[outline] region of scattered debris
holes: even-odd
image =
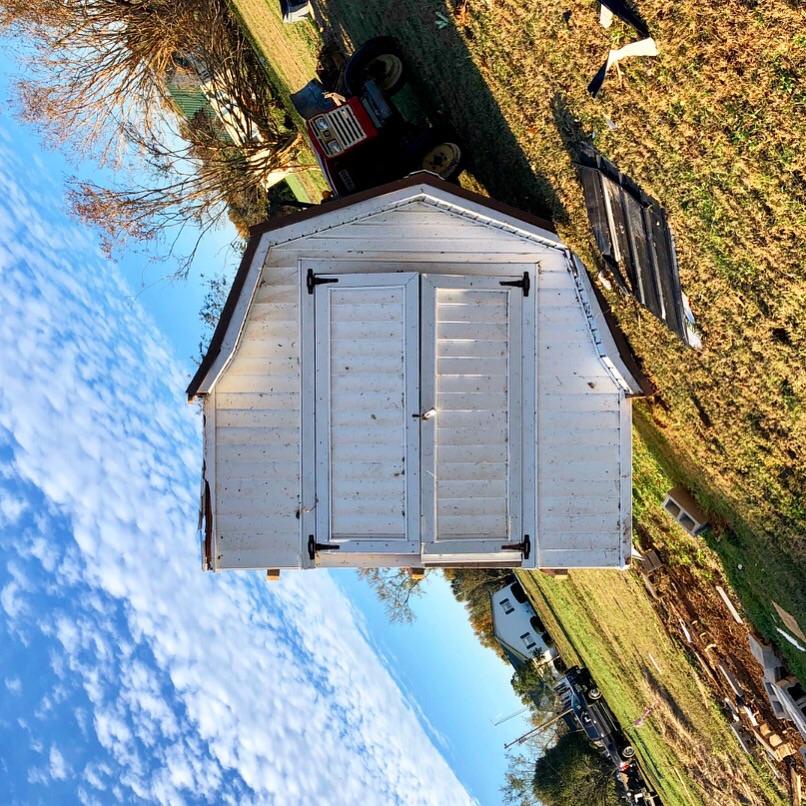
[[[586,144],[579,148],[575,161],[582,185],[588,214],[598,251],[604,264],[621,288],[632,295],[662,321],[688,345],[697,346],[702,344],[685,310],[680,283],[673,236],[664,210],[658,201],[646,194],[638,185],[592,147]]]
[[[772,600],[772,604],[778,615],[790,633],[792,633],[802,641],[806,642],[806,636],[801,628],[795,617],[790,613],[782,608],[779,604]]]
[[[793,767],[790,768],[790,785],[792,793],[792,800],[793,806],[801,806],[803,799],[802,775]]]
[[[788,633],[782,629],[778,627],[776,627],[777,632],[800,651],[806,651],[806,647],[805,647],[796,639]]]
[[[643,38],[648,38],[650,35],[648,27],[642,18],[629,6],[621,0],[601,0],[600,17],[600,23],[605,28],[609,28],[612,22],[613,14],[617,16],[624,22],[631,26]]]
[[[436,25],[437,29],[442,30],[448,27],[449,23],[448,19],[440,10],[435,11]]]
[[[692,640],[690,632],[686,626],[682,619],[678,619],[681,629],[686,639],[686,643],[691,644]]]
[[[709,583],[699,577],[687,566],[664,561],[663,547],[646,542],[641,545],[641,558],[635,564],[646,587],[651,583],[655,609],[667,631],[682,643],[696,671],[696,679],[707,684],[726,717],[731,730],[743,751],[763,761],[782,784],[789,781],[791,767],[796,766],[802,775],[801,761],[806,765],[806,744],[803,744],[802,759],[794,752],[802,743],[795,720],[788,717],[785,707],[777,701],[778,695],[800,709],[802,717],[806,719],[806,691],[787,672],[771,645],[750,634],[746,623],[739,623],[726,611],[724,599],[719,595],[715,582],[720,582],[723,592],[728,589],[724,581],[718,580]],[[644,572],[644,564],[650,553],[658,557],[650,573]],[[763,678],[756,666],[754,657],[764,669]]]
[[[790,721],[805,740],[806,738],[806,689],[797,678],[788,674],[783,662],[771,644],[750,632],[748,642],[752,654],[763,670],[765,691],[777,719]]]
[[[734,722],[729,725],[731,730],[737,739],[744,752],[748,754],[752,754],[753,748],[753,736],[747,729],[737,722]]]
[[[760,725],[758,730],[752,730],[753,735],[770,756],[776,761],[782,761],[790,756],[794,755],[795,751],[791,743],[784,741],[780,735],[773,732],[769,726],[765,723]]]
[[[725,591],[721,586],[717,585],[715,588],[720,597],[723,601],[736,623],[740,625],[744,623],[741,617]]]
[[[687,532],[693,536],[700,534],[708,525],[707,516],[690,493],[679,485],[669,491],[663,505],[664,510],[676,520]]]
[[[639,555],[638,566],[643,573],[648,575],[660,568],[663,564],[657,552],[653,549],[648,549],[643,555]]]
[[[733,673],[722,664],[718,664],[718,670],[724,677],[735,696],[740,699],[744,699],[744,691]]]
[[[616,64],[627,57],[646,56],[653,57],[659,55],[655,40],[650,37],[627,44],[616,50],[610,50],[605,62],[596,74],[588,86],[588,92],[594,97],[598,96],[608,71]]]
[[[655,700],[655,701],[645,708],[641,715],[633,722],[633,726],[637,728],[642,726],[648,717],[659,704],[659,700]]]

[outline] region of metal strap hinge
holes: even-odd
[[[338,278],[329,278],[317,276],[312,269],[308,269],[306,279],[306,285],[309,294],[313,295],[314,293],[315,286],[323,284],[339,282]]]
[[[308,542],[308,552],[310,560],[314,560],[318,551],[325,550],[340,550],[340,544],[325,544],[316,542],[314,535],[309,535]]]
[[[501,550],[512,551],[521,551],[524,560],[529,559],[531,551],[531,540],[528,534],[524,536],[523,541],[519,543],[505,544],[501,546]]]
[[[522,288],[524,297],[528,297],[531,285],[530,276],[528,272],[524,271],[523,275],[521,280],[509,281],[500,281],[500,286],[517,287]]]

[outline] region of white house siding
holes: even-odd
[[[549,647],[543,639],[542,632],[534,627],[531,620],[536,614],[530,602],[519,602],[513,591],[513,585],[507,585],[494,593],[491,598],[494,632],[498,640],[513,652],[527,659],[547,660],[557,655],[556,649]],[[527,642],[534,645],[528,646]]]
[[[528,564],[558,567],[622,564],[623,528],[629,526],[629,499],[619,487],[625,449],[629,452],[629,402],[597,357],[565,252],[417,200],[354,223],[346,223],[278,245],[272,239],[292,236],[297,225],[264,235],[258,255],[269,249],[236,351],[215,385],[217,445],[215,451],[217,567],[285,567],[308,563],[301,549],[310,522],[300,510],[299,271],[300,260],[337,261],[342,270],[371,272],[393,270],[483,274],[492,263],[500,274],[502,264],[538,265],[537,391],[538,409],[538,547]]]

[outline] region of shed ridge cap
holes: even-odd
[[[402,208],[413,203],[422,203],[455,217],[471,221],[542,246],[563,252],[566,248],[558,236],[552,237],[548,222],[543,227],[540,223],[525,221],[523,227],[515,225],[517,210],[502,209],[496,200],[475,194],[460,195],[457,188],[448,188],[428,182],[421,182],[400,187],[389,186],[388,191],[369,198],[357,199],[349,204],[319,211],[317,216],[266,231],[274,233],[269,242],[270,248],[286,245],[330,229],[357,223],[375,216]],[[354,207],[359,208],[362,204],[374,200],[381,202],[377,208],[370,211],[358,210],[335,223],[327,223],[323,220],[331,214]],[[305,222],[313,224],[296,233],[282,236],[283,230]],[[383,197],[406,191],[410,192],[401,198],[393,198],[383,201]],[[532,231],[530,229],[542,229],[547,235]],[[467,209],[461,202],[480,209]]]

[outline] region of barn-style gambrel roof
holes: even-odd
[[[188,397],[204,399],[208,532],[207,567],[214,568],[476,564],[488,567],[625,567],[630,557],[631,499],[631,397],[649,392],[630,350],[578,258],[560,240],[549,223],[422,174],[255,227],[207,353],[188,389]]]

